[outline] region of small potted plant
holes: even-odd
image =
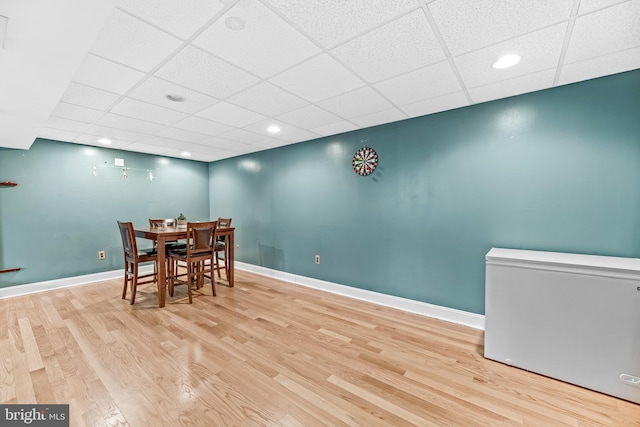
[[[180,226],[186,226],[187,224],[187,219],[182,212],[180,214],[177,218],[177,225]]]

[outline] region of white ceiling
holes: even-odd
[[[640,68],[640,0],[184,0],[1,0],[0,14],[8,18],[4,48],[0,49],[0,147],[28,149],[37,137],[97,146],[99,138],[110,138],[112,148],[176,157],[186,150],[194,160],[212,161],[349,131]],[[506,52],[521,55],[522,61],[511,69],[495,70],[491,64]],[[280,134],[270,134],[266,128],[273,123],[281,126]],[[183,95],[185,102],[168,101],[167,94]]]

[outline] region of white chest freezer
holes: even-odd
[[[493,248],[486,254],[485,357],[491,359],[640,404],[640,259]]]

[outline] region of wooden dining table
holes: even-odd
[[[157,270],[158,299],[159,307],[164,307],[166,302],[167,264],[167,255],[165,245],[167,241],[183,240],[187,238],[187,231],[186,226],[178,226],[176,227],[134,227],[134,232],[136,237],[152,240],[157,242]],[[215,238],[224,237],[225,241],[225,265],[228,275],[228,287],[234,287],[234,227],[222,227],[216,229]]]

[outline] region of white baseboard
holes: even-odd
[[[274,278],[295,284],[329,292],[413,313],[464,325],[477,329],[485,330],[485,316],[480,314],[472,313],[413,300],[371,291],[320,280],[284,272],[241,262],[235,262],[235,268]],[[0,288],[0,299],[74,286],[82,285],[107,280],[122,278],[124,273],[123,269],[104,272],[21,285]],[[151,272],[151,266],[145,266],[141,268],[141,272]]]
[[[477,329],[484,330],[485,326],[485,315],[468,312],[404,298],[338,284],[298,275],[240,262],[235,262],[235,268],[274,278],[292,283],[325,291],[405,311],[463,325]]]
[[[113,279],[123,279],[124,269],[109,271],[84,275],[26,284],[0,288],[0,299],[30,294],[63,288],[88,284]],[[140,273],[152,272],[152,266],[140,266]]]

